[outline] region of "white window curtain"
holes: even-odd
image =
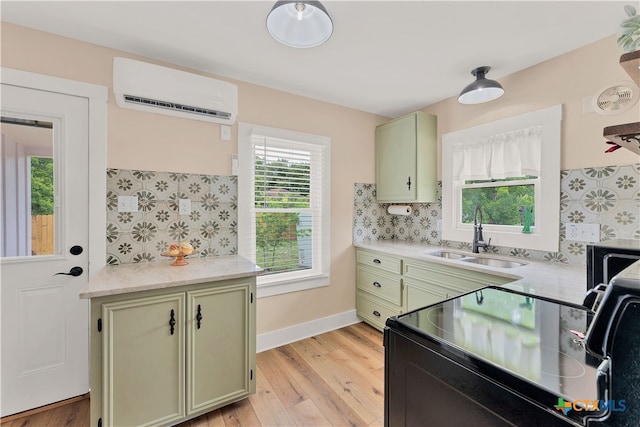
[[[453,178],[457,181],[503,179],[512,177],[533,176],[540,176],[541,160],[542,126],[534,126],[528,128],[494,135],[481,139],[464,141],[453,145]]]

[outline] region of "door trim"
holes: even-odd
[[[5,67],[0,67],[1,83],[27,88],[87,98],[89,106],[89,196],[89,258],[88,279],[93,278],[106,264],[106,241],[105,237],[106,215],[106,139],[108,88],[104,86],[44,75]]]

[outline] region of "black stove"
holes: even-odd
[[[564,305],[530,296],[492,288],[487,288],[399,317],[398,322],[429,336],[456,352],[468,352],[499,369],[544,388],[555,395],[569,401],[580,400],[598,400],[596,385],[597,368],[601,361],[586,353],[582,339],[588,328],[593,313],[579,307]]]
[[[492,426],[506,425],[527,426],[573,425],[577,426],[598,425],[613,412],[625,410],[625,400],[611,394],[610,374],[611,359],[603,354],[593,355],[585,349],[585,337],[594,319],[594,312],[584,307],[495,287],[489,287],[389,319],[385,329],[385,426],[457,425]]]

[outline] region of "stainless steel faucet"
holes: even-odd
[[[482,210],[480,205],[476,205],[474,216],[474,233],[472,245],[472,253],[479,253],[479,248],[483,248],[486,252],[490,244],[491,239],[485,243],[483,236],[482,231],[482,223],[483,219],[482,214]],[[478,222],[478,214],[480,218]]]

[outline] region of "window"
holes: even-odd
[[[329,273],[329,138],[290,131],[239,123],[239,222],[238,227],[239,253],[265,269],[264,275],[258,277],[259,296],[273,295],[327,285]]]
[[[559,243],[560,147],[561,106],[555,106],[546,109],[443,135],[442,140],[443,212],[442,233],[445,240],[472,241],[475,208],[480,205],[485,239],[491,238],[491,245],[553,251],[557,251]]]
[[[523,227],[527,216],[530,227],[535,225],[534,207],[536,199],[535,195],[536,189],[539,185],[539,179],[535,176],[524,176],[506,179],[465,181],[460,184],[462,206],[460,212],[460,222],[466,224],[473,224],[475,207],[481,205],[483,214],[483,224]]]

